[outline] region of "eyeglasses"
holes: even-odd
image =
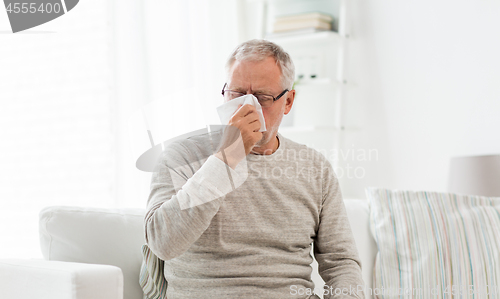
[[[289,91],[290,90],[286,89],[284,91],[279,94],[275,99],[275,97],[271,95],[261,94],[254,94],[254,95],[257,99],[262,107],[268,107],[272,106],[274,102],[281,98],[285,93]],[[229,90],[224,90],[228,83],[225,83],[223,88],[222,91],[222,96],[223,94],[225,100],[228,101],[232,100],[238,97],[246,95],[245,94],[245,93]]]

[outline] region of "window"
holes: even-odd
[[[89,0],[80,3],[69,13],[53,21],[27,31],[14,34],[0,34],[0,182],[0,234],[4,242],[0,248],[0,258],[18,258],[41,257],[38,241],[38,213],[43,207],[51,205],[69,205],[107,207],[113,206],[114,166],[112,123],[110,56],[108,9],[105,1]],[[1,32],[9,31],[7,15],[2,13]]]

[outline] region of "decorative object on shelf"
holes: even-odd
[[[495,197],[500,197],[500,155],[484,155],[480,156],[468,156],[451,158],[449,172],[448,191],[456,193]]]
[[[274,37],[268,39],[282,46],[290,55],[295,65],[295,82],[296,98],[294,103],[293,114],[289,116],[290,120],[282,126],[294,127],[301,131],[312,128],[333,128],[334,126],[332,114],[334,113],[338,101],[337,94],[337,90],[340,84],[337,80],[338,50],[340,42],[340,37],[336,32],[330,31],[325,31],[302,36]],[[308,139],[302,138],[303,133],[296,137],[289,129],[286,136],[295,137],[300,142],[310,145],[317,142],[313,142]],[[334,140],[329,130],[325,133],[329,136],[324,138]],[[334,146],[331,143],[329,147]]]
[[[273,28],[273,33],[284,32],[311,30],[315,31],[320,30],[332,30],[332,23],[333,19],[332,16],[322,13],[316,12],[311,13],[305,13],[301,14],[278,17],[275,20]]]
[[[279,34],[273,34],[266,37],[269,40],[281,45],[291,56],[295,66],[296,75],[295,79],[298,85],[310,83],[318,84],[319,83],[329,83],[336,82],[336,76],[338,49],[340,42],[338,33],[331,31],[324,31],[322,32],[316,32],[308,34],[289,34],[285,35]]]

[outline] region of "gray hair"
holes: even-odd
[[[293,86],[295,74],[295,68],[292,60],[289,54],[284,51],[282,47],[272,42],[265,40],[253,39],[240,44],[232,53],[226,63],[226,72],[228,75],[232,66],[236,60],[241,61],[261,61],[268,57],[273,57],[281,71],[282,88],[291,90]]]

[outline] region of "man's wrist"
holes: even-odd
[[[223,150],[222,150],[213,155],[219,159],[231,168],[231,169],[235,170],[237,166],[241,161],[243,159],[236,159],[231,155],[227,155],[225,151]]]

